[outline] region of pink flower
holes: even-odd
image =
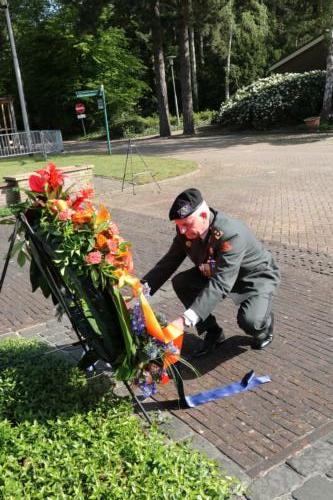
[[[111,231],[113,235],[118,235],[119,233],[119,229],[117,225],[113,222],[111,220],[109,227],[109,231]]]
[[[115,256],[113,254],[109,253],[105,255],[105,261],[109,264],[114,266],[116,263]]]
[[[118,242],[114,240],[109,239],[108,241],[107,239],[107,245],[108,247],[110,252],[115,253],[118,251]]]
[[[58,213],[58,219],[62,221],[70,220],[72,215],[73,211],[69,209],[63,211]]]
[[[93,251],[95,252],[90,252],[85,258],[85,260],[89,265],[98,264],[101,262],[102,256],[101,252],[97,251]]]

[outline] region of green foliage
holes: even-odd
[[[309,116],[316,115],[321,111],[325,81],[325,71],[313,71],[305,73],[278,74],[259,80],[252,84],[239,90],[231,100],[222,104],[217,122],[224,126],[261,129],[298,122]]]
[[[118,399],[113,396],[106,382],[101,379],[87,379],[75,368],[59,357],[49,353],[48,348],[34,341],[4,341],[0,345],[0,497],[9,500],[21,498],[46,499],[69,499],[104,498],[138,500],[200,499],[205,500],[230,498],[234,492],[240,492],[239,482],[229,477],[222,478],[217,465],[192,450],[186,445],[170,444],[166,445],[163,436],[154,428],[148,433],[143,431],[138,418],[132,415],[128,401]]]
[[[137,135],[141,135],[156,134],[158,130],[159,124],[159,119],[157,115],[154,115],[149,117],[145,117],[135,114],[127,116],[123,114],[117,119],[111,127],[111,132],[113,137],[129,137]]]
[[[197,112],[194,113],[194,121],[197,126],[208,124],[209,124],[213,121],[215,116],[217,115],[216,111],[210,110],[207,110],[209,109]]]
[[[25,91],[32,128],[60,128],[65,134],[73,130],[80,131],[80,125],[74,112],[75,92],[81,89],[95,89],[104,83],[111,120],[121,112],[131,112],[136,107],[141,96],[149,90],[142,78],[145,68],[139,56],[132,53],[123,30],[112,25],[112,9],[103,6],[104,0],[100,1],[92,7],[83,2],[80,10],[67,2],[52,2],[52,6],[47,7],[48,2],[36,2],[24,11],[18,3],[11,2],[12,19],[24,82]],[[4,81],[12,65],[10,50],[0,54],[0,64],[9,70],[0,78],[0,84],[6,89],[6,93],[16,95],[15,77]],[[99,127],[103,122],[103,114],[97,110],[96,99],[87,100],[87,128]],[[50,47],[52,47],[52,57],[50,57]],[[40,15],[35,14],[39,9]]]

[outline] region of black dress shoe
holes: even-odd
[[[257,337],[254,338],[252,342],[252,349],[259,350],[261,350],[268,346],[272,341],[273,339],[274,319],[274,316],[272,312],[271,317],[271,323],[266,332]]]
[[[224,342],[225,338],[225,336],[222,328],[218,327],[219,328],[213,331],[207,331],[202,347],[193,353],[192,357],[197,358],[206,355],[210,353],[217,347]]]

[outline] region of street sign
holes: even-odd
[[[84,114],[85,112],[85,105],[82,103],[76,103],[75,106],[75,110],[77,114]]]
[[[99,89],[97,90],[90,90],[78,91],[76,92],[76,96],[77,98],[88,97],[93,97],[98,96],[100,95],[100,91]]]
[[[78,114],[77,117],[78,119],[82,119],[86,118],[86,114]]]
[[[77,98],[81,98],[96,97],[100,98],[97,103],[98,109],[103,110],[107,140],[108,151],[111,155],[111,145],[109,129],[106,102],[104,86],[105,85],[101,84],[99,90],[87,90],[77,91],[75,94]],[[79,109],[75,108],[79,118],[85,118],[85,109]],[[82,126],[84,129],[84,121],[85,120],[81,119]]]

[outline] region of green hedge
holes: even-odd
[[[148,433],[143,431],[138,418],[132,414],[131,404],[112,395],[109,381],[103,383],[103,377],[87,380],[84,375],[58,355],[51,354],[45,345],[32,341],[10,341],[0,342],[0,497],[8,500],[25,499],[44,500],[75,499],[124,499],[133,500],[220,499],[229,498],[239,487],[237,481],[229,477],[222,477],[216,464],[193,451],[186,445],[170,444],[166,445],[164,437],[154,428]]]
[[[319,114],[322,106],[325,82],[325,71],[312,71],[304,73],[275,74],[269,77],[261,79],[248,86],[241,89],[226,103],[222,104],[217,121],[221,125],[242,128],[267,129],[273,127],[300,122],[307,117]]]

